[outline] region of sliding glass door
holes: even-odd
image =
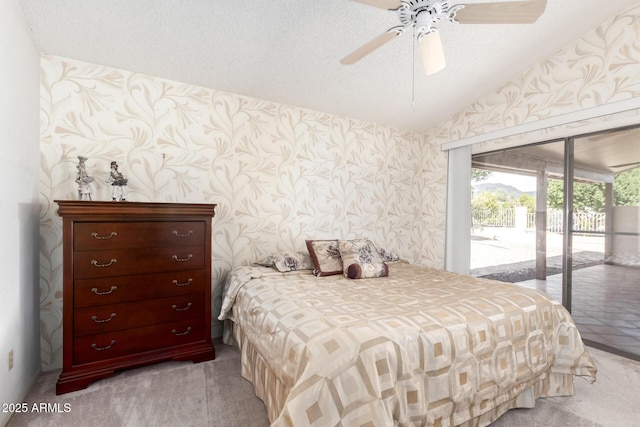
[[[574,137],[489,153],[477,154],[472,157],[471,235],[471,274],[509,281],[546,292],[570,310],[585,340],[591,345],[640,359],[640,126]],[[495,184],[498,177],[503,181]]]

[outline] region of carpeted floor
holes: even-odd
[[[59,372],[51,372],[42,374],[24,400],[30,411],[13,415],[7,426],[88,426],[92,427],[123,426],[174,426],[267,427],[268,423],[265,406],[254,394],[252,384],[240,377],[239,351],[216,341],[217,360],[198,364],[187,362],[168,362],[122,372],[111,378],[93,383],[87,389],[59,396],[55,396],[55,383]],[[640,363],[595,349],[589,348],[599,370],[596,384],[591,384],[581,379],[576,379],[576,395],[572,397],[539,399],[536,408],[512,410],[495,422],[491,427],[578,427],[589,426],[634,427],[640,425],[640,407],[638,403],[640,388]],[[30,410],[34,404],[49,411],[38,412]]]

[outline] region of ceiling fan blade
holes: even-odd
[[[398,9],[401,5],[401,0],[354,0],[356,1],[365,4],[383,9],[394,10]]]
[[[463,9],[458,10],[455,17],[456,21],[462,24],[522,24],[535,22],[542,14],[546,8],[547,0],[532,0],[530,1],[498,2],[470,4],[465,4]]]
[[[340,63],[344,65],[349,65],[354,63],[358,61],[376,49],[380,47],[401,33],[397,32],[399,31],[392,30],[384,33],[378,36],[359,48],[354,51],[340,60]]]
[[[420,41],[420,47],[425,73],[425,75],[432,75],[445,68],[446,64],[444,53],[439,32],[436,31],[425,34]]]

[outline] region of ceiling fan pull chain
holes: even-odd
[[[415,113],[415,56],[416,56],[415,52],[416,40],[415,34],[416,30],[414,25],[413,28],[413,35],[412,40],[413,38],[412,47],[412,108]]]

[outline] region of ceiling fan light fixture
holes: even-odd
[[[446,66],[446,62],[444,53],[439,32],[435,29],[432,28],[430,32],[421,35],[418,40],[420,47],[421,55],[423,63],[425,75],[431,75],[443,70]]]

